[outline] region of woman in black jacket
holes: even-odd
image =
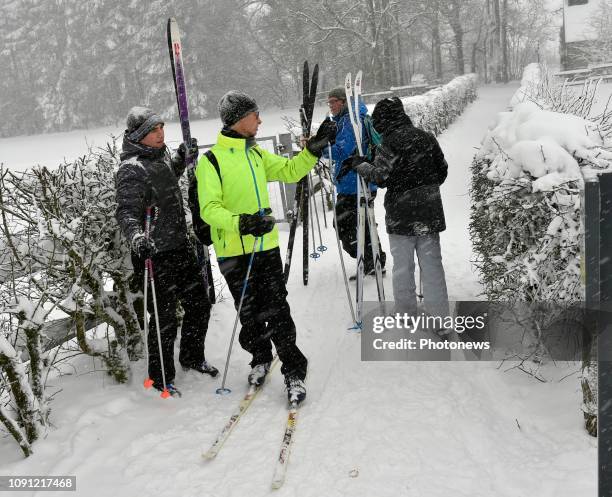
[[[353,157],[344,162],[343,171],[355,170],[367,181],[387,188],[384,202],[386,213],[386,226],[393,258],[393,286],[396,309],[412,314],[417,312],[414,255],[416,250],[420,268],[426,307],[431,315],[448,316],[448,298],[440,246],[439,233],[446,228],[439,186],[446,180],[448,166],[438,142],[433,135],[413,126],[399,98],[393,97],[378,102],[372,114],[374,128],[381,134],[383,140],[371,164],[363,157]]]

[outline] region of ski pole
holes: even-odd
[[[374,264],[379,302],[384,302],[385,298],[384,289],[384,285],[382,279],[382,264],[380,256],[380,241],[378,237],[375,220],[373,200],[370,195],[369,186],[360,176],[359,179],[366,201],[365,203],[368,226],[370,237],[371,251]]]
[[[149,268],[147,263],[145,260],[144,285],[143,289],[144,299],[143,313],[144,329],[145,361],[147,369],[149,365],[148,336],[148,309],[147,311],[148,301],[147,297],[149,280]],[[151,207],[146,207],[145,228],[145,239],[148,240],[150,235],[151,213]],[[149,377],[148,373],[143,385],[145,389],[151,388],[153,384],[153,380]]]
[[[316,200],[313,194],[313,200],[312,198],[313,206],[313,211],[314,209],[317,225],[320,245],[316,248],[319,252],[323,252],[327,250],[327,247],[323,244],[321,230],[320,222],[318,212],[316,205]],[[310,188],[314,193],[314,187],[311,175],[309,173],[308,177],[310,182]],[[314,232],[313,234],[313,243],[314,241]]]
[[[320,184],[321,201],[322,205],[322,210],[324,221],[324,225],[327,230],[328,226],[326,215],[326,210],[324,194],[325,193],[323,185],[324,185],[323,180],[322,174],[318,168],[316,168],[316,171],[319,178]]]
[[[169,397],[170,393],[167,389],[164,361],[161,339],[161,334],[159,322],[159,316],[157,304],[154,275],[152,259],[148,258],[144,263],[149,266],[149,273],[150,279],[155,320],[160,361],[162,374],[163,390],[160,396],[165,399]]]
[[[225,387],[225,385],[234,339],[242,307],[246,292],[255,254],[257,242],[260,237],[255,237],[254,243],[242,289],[241,295],[230,341],[228,351],[221,387],[216,390],[216,394],[227,394],[231,393],[231,389]]]
[[[417,296],[419,300],[419,302],[423,302],[424,297],[422,291],[422,270],[420,262],[420,259],[419,262],[419,291]]]
[[[314,259],[318,259],[321,255],[317,252],[316,245],[314,224],[314,220],[311,212],[309,216],[309,221],[310,226],[305,228],[311,230],[312,236],[312,251],[309,256]],[[310,193],[308,197],[308,204],[306,208],[310,211],[316,210],[316,202],[314,198],[314,193],[310,174],[309,172],[305,179],[307,182]],[[312,207],[314,202],[314,208]]]
[[[347,275],[343,256],[343,252],[339,236],[339,229],[337,217],[336,202],[336,197],[335,192],[332,191],[332,200],[334,220],[335,229],[337,244],[346,291],[351,314],[354,324],[353,329],[357,329],[359,328],[355,314],[350,289],[349,281]],[[330,171],[332,162],[331,146],[330,144],[329,149]]]

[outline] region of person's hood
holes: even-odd
[[[376,131],[382,135],[388,134],[398,126],[403,125],[413,126],[411,119],[409,117],[404,110],[403,104],[399,98],[395,97],[391,97],[382,100],[377,103],[372,114],[372,123]]]
[[[158,149],[134,142],[128,138],[128,133],[127,129],[123,136],[122,151],[119,158],[123,161],[133,157],[141,157],[155,159],[163,156],[167,147],[163,147]]]

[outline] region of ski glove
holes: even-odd
[[[343,161],[342,165],[336,176],[336,182],[342,178],[357,166],[363,162],[367,162],[367,158],[363,156],[354,155],[349,157]]]
[[[306,144],[306,148],[314,155],[320,157],[324,149],[329,145],[333,145],[335,141],[337,129],[336,123],[328,117],[320,125],[315,136],[309,139]]]
[[[251,235],[256,237],[260,237],[273,230],[275,222],[274,216],[267,215],[272,211],[266,208],[265,215],[260,215],[259,212],[252,214],[241,214],[239,217],[239,231],[241,235]]]
[[[133,237],[130,244],[131,250],[139,256],[139,258],[146,260],[152,258],[150,257],[156,253],[156,248],[154,243],[151,237],[147,238],[143,232],[137,232]]]
[[[191,144],[189,150],[190,157],[192,157],[194,162],[198,159],[199,152],[197,139],[192,137],[191,140]],[[177,153],[181,160],[185,162],[186,150],[185,143],[181,143],[177,149]]]

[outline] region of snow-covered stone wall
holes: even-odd
[[[583,299],[580,278],[580,254],[581,240],[580,219],[583,176],[600,170],[612,169],[612,129],[606,125],[606,117],[589,118],[589,102],[597,88],[587,87],[573,91],[550,83],[544,69],[534,63],[525,68],[522,85],[510,102],[510,110],[500,113],[485,137],[472,165],[472,209],[470,230],[476,255],[475,263],[480,272],[488,299],[510,301],[575,301]]]

